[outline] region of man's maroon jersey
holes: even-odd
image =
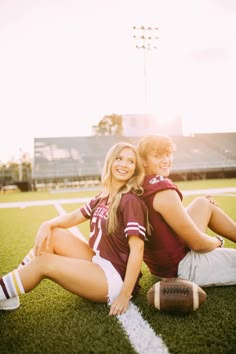
[[[179,262],[182,260],[189,250],[189,249],[168,225],[160,214],[153,209],[153,200],[156,194],[161,191],[171,189],[175,190],[182,201],[182,195],[178,188],[170,179],[157,175],[150,175],[145,177],[143,186],[144,188],[144,193],[142,197],[148,209],[150,223],[152,226],[152,230],[150,238],[145,244],[144,257],[145,262],[149,268],[151,273],[160,277],[176,277]]]
[[[130,252],[128,242],[128,238],[130,235],[139,237],[144,240],[146,233],[146,207],[143,201],[136,195],[130,192],[129,193],[122,195],[118,209],[117,216],[118,220],[117,225],[117,231],[113,234],[108,234],[107,229],[107,219],[108,211],[107,198],[101,198],[98,196],[92,199],[91,201],[81,208],[81,212],[86,218],[90,219],[90,233],[89,244],[92,249],[102,257],[110,261],[124,280],[128,258]]]

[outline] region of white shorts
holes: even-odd
[[[111,262],[105,259],[98,255],[94,255],[92,259],[92,262],[97,264],[101,267],[104,272],[106,276],[108,287],[108,296],[107,294],[108,300],[108,304],[110,305],[119,294],[123,285],[123,281],[120,275],[116,269],[114,267]]]
[[[217,286],[232,285],[236,285],[236,249],[230,248],[217,248],[210,252],[204,253],[200,253],[192,251],[188,252],[186,256],[182,260],[179,264],[178,269],[178,277],[186,279],[191,281],[201,286]]]

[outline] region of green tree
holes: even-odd
[[[101,119],[96,127],[95,126],[96,135],[123,135],[123,120],[121,115],[113,114],[109,114],[111,115],[106,115]]]

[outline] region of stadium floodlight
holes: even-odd
[[[145,103],[145,107],[146,113],[148,110],[148,94],[147,85],[148,81],[147,68],[147,51],[157,50],[157,43],[158,37],[157,35],[158,27],[146,26],[148,27],[143,26],[137,27],[138,26],[133,26],[134,33],[133,37],[136,43],[136,48],[139,49],[143,50],[144,56],[144,89]]]

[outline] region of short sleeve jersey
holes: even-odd
[[[107,229],[107,223],[108,211],[107,198],[94,197],[91,201],[81,208],[81,212],[86,218],[90,219],[90,230],[89,245],[94,251],[102,257],[110,261],[119,273],[122,279],[124,279],[127,264],[130,251],[128,241],[129,236],[133,235],[145,240],[146,230],[146,207],[143,201],[136,195],[130,192],[121,197],[120,203],[118,209],[117,216],[118,220],[116,233],[112,234],[108,234]]]
[[[142,197],[148,209],[149,220],[152,227],[151,235],[149,241],[145,242],[144,259],[152,274],[161,277],[176,277],[179,262],[182,260],[189,250],[185,243],[179,238],[172,228],[168,226],[168,225],[160,214],[153,209],[153,201],[156,193],[166,190],[171,189],[176,191],[182,201],[182,195],[178,188],[170,179],[157,175],[150,175],[145,177],[144,184],[143,183],[144,191]]]

